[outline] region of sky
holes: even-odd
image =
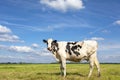
[[[49,63],[56,62],[55,58],[53,56],[46,48],[46,44],[44,44],[42,40],[45,39],[52,38],[59,41],[77,41],[90,40],[94,40],[98,41],[99,46],[98,51],[98,57],[100,62],[102,63],[106,62],[111,63],[120,63],[120,10],[120,0],[0,0],[0,63],[9,62],[17,62],[38,63]]]

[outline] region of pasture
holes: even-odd
[[[59,65],[61,64],[0,64],[0,80],[88,80],[87,76],[89,71],[89,64],[67,64],[67,74],[66,78],[61,77],[60,72]],[[101,68],[101,77],[97,77],[97,69],[95,68],[91,77],[91,78],[88,79],[91,80],[120,80],[120,64],[100,64]]]

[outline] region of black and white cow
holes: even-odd
[[[49,39],[47,40],[43,40],[44,43],[47,43],[47,49],[54,54],[55,58],[61,63],[60,67],[61,73],[62,76],[62,72],[65,78],[66,74],[66,60],[78,62],[82,60],[86,60],[90,62],[90,71],[88,77],[90,77],[92,73],[94,67],[94,63],[95,64],[98,70],[98,76],[100,76],[100,69],[99,62],[97,58],[97,51],[98,45],[96,41],[90,40],[75,42],[70,42],[60,41],[58,42],[57,40]]]

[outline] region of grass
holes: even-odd
[[[0,64],[0,80],[88,80],[87,76],[89,71],[89,64],[67,64],[67,74],[66,78],[61,77],[59,68],[59,64]],[[101,77],[97,77],[97,72],[96,67],[94,70],[92,75],[89,80],[120,80],[120,64],[101,64]]]

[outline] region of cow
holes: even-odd
[[[62,74],[65,78],[66,74],[66,62],[67,60],[70,61],[78,62],[84,60],[85,60],[89,61],[90,65],[90,70],[88,76],[89,78],[91,75],[94,67],[94,63],[96,65],[98,72],[98,76],[100,76],[100,67],[99,62],[97,58],[97,50],[98,46],[97,41],[92,40],[88,40],[73,42],[60,41],[54,40],[50,38],[51,39],[45,40],[44,38],[43,42],[47,44],[47,48],[52,54],[53,52],[53,54],[58,61],[59,59],[60,64],[61,76]]]

